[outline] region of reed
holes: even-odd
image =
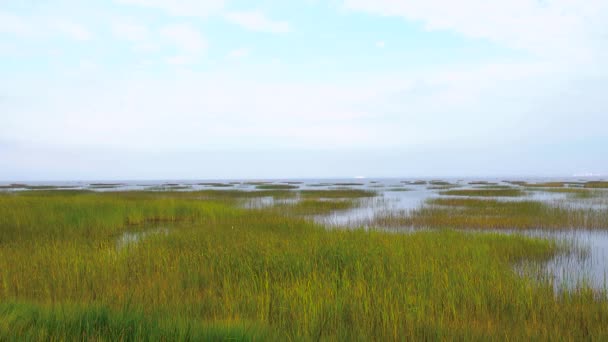
[[[556,243],[545,240],[495,234],[471,234],[449,230],[396,234],[373,230],[329,230],[299,215],[271,208],[250,210],[239,208],[233,196],[214,198],[210,192],[123,192],[97,193],[82,191],[51,192],[0,194],[0,340],[421,340],[476,340],[499,339],[522,340],[602,340],[608,338],[608,302],[605,296],[585,287],[556,295],[550,279],[539,280],[517,274],[512,267],[524,261],[542,262],[562,252]],[[325,208],[317,202],[343,203],[311,196],[302,207]],[[116,244],[127,234],[141,233],[138,240],[126,245]],[[163,228],[164,234],[145,234]]]

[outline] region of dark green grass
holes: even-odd
[[[202,183],[198,183],[198,185],[213,187],[232,187],[236,184],[230,183],[226,183],[208,182],[204,182]]]
[[[300,187],[296,185],[284,184],[262,184],[256,186],[256,189],[261,190],[288,190],[297,189]]]
[[[456,190],[441,191],[440,195],[457,196],[483,197],[520,197],[525,195],[525,192],[519,189],[460,189]]]
[[[334,198],[367,198],[374,197],[378,195],[378,193],[374,191],[358,189],[336,189],[332,190],[303,190],[299,192],[302,197],[310,199],[319,198],[329,199]]]

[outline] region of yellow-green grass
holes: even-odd
[[[509,185],[497,185],[485,184],[481,184],[483,185],[478,185],[474,186],[474,188],[485,189],[514,189],[514,187]]]
[[[300,187],[296,185],[284,184],[262,184],[256,186],[256,189],[263,190],[287,190],[296,189]]]
[[[531,187],[542,187],[559,188],[564,187],[566,183],[564,182],[543,182],[539,183],[529,183],[525,184],[526,186]]]
[[[590,181],[586,183],[584,185],[585,188],[608,188],[608,181]]]
[[[608,210],[602,210],[571,208],[567,205],[555,206],[535,201],[505,201],[469,198],[438,198],[427,200],[427,204],[411,212],[397,213],[387,213],[377,216],[374,222],[379,225],[389,227],[412,227],[474,229],[608,229]]]
[[[569,195],[569,197],[577,199],[586,199],[600,197],[605,194],[600,191],[595,191],[591,189],[567,187],[568,188],[549,188],[540,190],[535,188],[529,189],[532,190],[553,193],[561,193]]]
[[[344,189],[322,190],[303,190],[299,192],[301,197],[305,198],[314,199],[323,198],[327,199],[336,198],[365,198],[374,197],[378,195],[378,193],[374,191],[358,189],[350,189],[346,188]]]
[[[198,185],[200,185],[212,187],[232,187],[236,184],[240,184],[238,183],[228,183],[210,182],[204,182],[202,183],[198,183]]]
[[[500,188],[498,189],[463,189],[443,191],[440,192],[441,195],[458,196],[468,196],[491,197],[517,197],[524,196],[525,192],[519,189],[504,189]]]
[[[202,200],[197,193],[163,192],[92,193],[75,191],[58,193],[44,192],[0,195],[0,340],[431,340],[539,340],[600,340],[608,338],[608,303],[605,296],[584,288],[556,295],[550,281],[522,277],[513,271],[513,265],[526,261],[541,262],[554,256],[561,248],[551,241],[495,234],[470,234],[447,230],[400,235],[376,231],[328,230],[303,218],[278,213],[274,208],[245,211],[225,201]],[[169,234],[149,234],[136,243],[118,249],[116,242],[124,233],[160,227],[169,228]]]

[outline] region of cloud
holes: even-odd
[[[225,15],[225,16],[228,21],[241,26],[248,30],[273,33],[287,33],[291,31],[291,28],[289,23],[285,21],[277,21],[267,18],[265,14],[259,11],[250,11],[248,12],[232,12]]]
[[[69,21],[63,20],[56,20],[52,25],[60,32],[69,37],[75,40],[82,41],[86,41],[92,39],[92,34],[85,28],[81,25]]]
[[[228,57],[233,58],[241,58],[249,56],[250,52],[250,49],[246,48],[240,48],[233,50],[228,53]]]
[[[92,38],[90,31],[81,24],[75,22],[69,19],[57,17],[43,16],[21,16],[6,12],[0,11],[0,33],[5,33],[15,35],[24,38],[34,38],[65,37],[73,40],[82,41],[86,41]]]
[[[606,51],[606,43],[605,38],[608,31],[608,2],[603,0],[578,1],[574,0],[551,0],[547,1],[529,0],[497,1],[464,0],[458,1],[431,0],[425,1],[405,0],[401,1],[387,0],[344,0],[343,5],[346,9],[379,15],[401,17],[407,20],[422,23],[427,30],[448,30],[473,38],[487,39],[500,45],[526,50],[544,56],[557,56],[561,58],[584,60],[596,57],[601,50]]]
[[[214,14],[220,11],[224,8],[225,0],[116,0],[117,3],[159,9],[168,13],[169,15],[178,16],[206,17],[212,14]]]
[[[35,35],[37,30],[33,27],[32,23],[28,22],[25,18],[6,12],[0,12],[0,33],[6,33],[13,34],[19,36],[31,36]]]
[[[383,41],[380,41],[376,42],[376,47],[380,48],[384,48],[385,46],[385,42]]]
[[[119,21],[115,21],[112,25],[112,32],[118,37],[133,42],[141,43],[149,39],[150,33],[147,27],[144,25],[139,24],[123,20]]]
[[[160,29],[160,33],[161,37],[172,43],[181,50],[192,55],[199,55],[205,52],[207,46],[207,42],[196,28],[187,24],[174,24],[165,26]]]

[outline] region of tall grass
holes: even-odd
[[[426,205],[412,211],[383,213],[374,219],[374,224],[391,227],[395,226],[470,229],[608,229],[608,211],[591,209],[572,208],[567,205],[552,205],[535,201],[505,201],[469,198],[436,198],[428,200]]]
[[[559,249],[550,241],[494,234],[469,234],[446,230],[403,235],[361,230],[346,231],[328,230],[306,219],[274,209],[243,210],[224,198],[203,200],[200,193],[95,193],[73,192],[0,195],[0,340],[34,339],[53,340],[248,340],[435,340],[442,339],[579,340],[608,338],[608,301],[587,288],[556,296],[550,280],[538,281],[515,274],[512,266],[525,260],[548,261]],[[147,234],[146,238],[120,249],[115,244],[122,234],[166,226],[169,234]]]

